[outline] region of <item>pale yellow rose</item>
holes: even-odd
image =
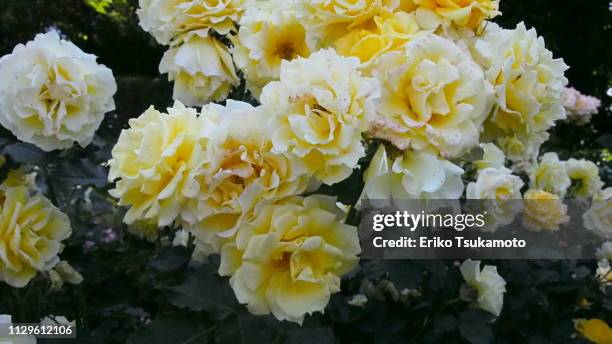
[[[315,49],[315,43],[308,33],[297,12],[292,2],[271,2],[277,7],[269,8],[263,8],[253,7],[248,9],[241,20],[238,35],[231,37],[234,46],[232,55],[237,66],[243,73],[245,78],[247,87],[255,97],[259,97],[263,87],[271,81],[279,79],[281,61],[286,60],[290,61],[298,57],[308,57]]]
[[[467,190],[467,198],[472,199],[508,200],[522,199],[520,190],[524,184],[520,177],[513,175],[511,170],[504,168],[486,168],[479,171],[476,182],[468,183]]]
[[[475,37],[471,45],[473,54],[476,60],[486,71],[486,78],[495,87],[496,105],[485,126],[484,139],[497,140],[512,161],[535,155],[540,145],[547,137],[545,133],[557,120],[565,118],[565,111],[561,103],[561,97],[567,81],[563,72],[569,68],[561,59],[554,59],[552,53],[546,49],[543,38],[538,36],[534,29],[527,30],[522,22],[514,30],[506,30],[493,23],[488,23],[483,34]]]
[[[499,0],[407,0],[412,3],[415,8],[418,21],[421,26],[428,29],[434,29],[440,25],[448,26],[452,24],[474,30],[480,28],[481,24],[484,20],[491,19],[501,14],[499,10]]]
[[[262,90],[261,101],[264,112],[271,118],[268,124],[275,152],[282,153],[288,152],[300,158],[304,163],[308,171],[324,183],[331,185],[348,177],[357,166],[359,159],[366,154],[361,141],[361,135],[368,127],[375,114],[374,101],[379,95],[379,85],[376,79],[363,77],[358,69],[359,61],[355,58],[341,57],[332,49],[318,51],[307,58],[298,58],[292,61],[282,61],[279,81],[271,82]]]
[[[125,222],[130,224],[137,220],[152,221],[161,227],[171,224],[178,218],[185,222],[192,223],[201,218],[200,188],[202,187],[200,178],[203,167],[208,161],[205,150],[208,141],[204,134],[204,122],[198,119],[197,112],[184,106],[177,101],[173,108],[168,108],[168,114],[160,112],[151,107],[140,116],[129,120],[130,128],[122,131],[117,143],[112,151],[112,158],[109,162],[109,181],[116,181],[116,186],[109,194],[119,199],[118,205],[130,206],[124,218]]]
[[[607,239],[612,239],[612,188],[608,187],[593,198],[590,208],[583,214],[583,221],[585,228],[595,233],[601,237]],[[610,245],[612,249],[612,244],[610,244]]]
[[[235,29],[235,24],[239,19],[245,8],[251,4],[252,0],[139,0],[139,7],[137,11],[141,27],[152,35],[161,44],[169,44],[182,34],[190,32],[206,32],[212,29],[218,33],[224,35]]]
[[[530,189],[523,194],[524,201],[523,216],[522,222],[524,227],[529,230],[537,232],[542,230],[553,231],[559,230],[560,225],[568,223],[570,218],[567,214],[567,207],[557,195],[541,190]]]
[[[562,198],[564,197],[567,190],[571,184],[564,162],[560,161],[558,155],[552,151],[543,155],[540,161],[530,173],[530,188],[537,189],[553,193]]]
[[[505,287],[506,283],[504,279],[498,274],[496,266],[490,265],[485,265],[481,271],[480,266],[481,261],[473,261],[470,258],[461,264],[460,269],[463,277],[468,285],[477,291],[478,295],[475,301],[475,306],[493,314],[499,316],[503,307],[504,295],[506,291]]]
[[[347,56],[353,56],[359,58],[362,63],[366,64],[373,63],[382,53],[401,49],[412,37],[421,32],[415,18],[414,14],[400,11],[392,13],[385,13],[375,16],[372,20],[367,22],[360,26],[356,27],[335,41],[335,49],[340,55]]]
[[[304,198],[300,197],[290,197],[276,203],[264,205],[254,213],[253,217],[241,225],[235,243],[225,245],[221,252],[220,275],[231,275],[230,283],[239,302],[247,305],[250,312],[257,315],[272,313],[277,319],[302,323],[305,315],[323,311],[329,301],[331,294],[340,291],[340,277],[357,266],[360,249],[357,228],[342,223],[345,214],[335,206],[335,198],[315,195]]]
[[[594,163],[584,159],[579,160],[571,158],[565,162],[565,166],[568,176],[572,183],[571,192],[571,196],[578,197],[591,197],[596,195],[601,191],[604,184],[599,176],[599,167]]]
[[[512,223],[516,216],[520,212],[521,206],[520,199],[522,199],[521,190],[524,184],[521,178],[513,174],[511,170],[505,167],[505,157],[502,151],[493,144],[489,143],[485,144],[480,144],[484,152],[482,160],[474,161],[477,168],[477,180],[467,185],[466,194],[466,199],[485,200],[472,203],[479,208],[481,208],[485,218],[485,224],[480,230],[491,232],[502,226]]]
[[[385,146],[381,144],[374,155],[368,168],[364,173],[364,189],[361,197],[372,200],[401,199],[458,199],[463,192],[464,188],[461,178],[463,170],[450,162],[439,157],[432,152],[408,150],[393,157],[387,153]]]
[[[33,144],[46,151],[71,148],[75,142],[84,148],[91,142],[106,113],[116,109],[113,97],[117,88],[111,69],[96,63],[96,56],[85,53],[72,43],[61,39],[56,31],[51,31],[45,34],[40,34],[25,45],[20,44],[16,46],[12,53],[0,58],[0,124],[12,132],[19,140]]]
[[[62,241],[68,238],[71,234],[71,227],[68,217],[54,206],[51,202],[42,195],[34,193],[25,186],[3,187],[0,193],[0,281],[3,281],[16,288],[24,287],[39,272],[49,271],[60,261],[58,255],[63,248]]]
[[[226,106],[210,104],[202,109],[202,117],[207,120],[210,140],[208,144],[210,151],[209,162],[204,169],[199,194],[204,205],[200,211],[201,221],[185,228],[196,236],[197,244],[207,246],[204,250],[213,252],[219,249],[224,240],[234,235],[239,221],[261,201],[272,201],[286,197],[303,193],[309,186],[309,178],[301,161],[294,156],[283,152],[273,152],[272,142],[267,133],[266,120],[269,116],[259,108],[255,108],[247,103],[229,100]]]
[[[494,168],[499,169],[505,167],[505,154],[495,144],[489,143],[479,144],[483,151],[483,158],[480,160],[474,161],[474,164],[478,171],[479,170],[489,168]]]
[[[356,27],[361,25],[371,20],[377,15],[384,13],[393,13],[399,6],[400,0],[299,0],[302,14],[308,27],[315,31],[320,38],[322,46],[331,46],[337,39]]]
[[[174,81],[173,98],[182,102],[188,106],[200,106],[212,101],[221,101],[226,99],[233,86],[237,86],[240,82],[235,70],[230,53],[227,47],[212,36],[202,36],[190,34],[182,44],[171,48],[164,54],[159,67],[160,73],[167,73],[169,81]]]
[[[473,61],[469,54],[451,41],[433,34],[418,37],[407,43],[403,51],[388,53],[380,57],[373,71],[373,75],[382,82],[382,92],[380,101],[377,107],[378,115],[370,131],[373,136],[390,141],[400,149],[412,148],[419,150],[429,147],[435,147],[443,157],[457,157],[478,144],[482,124],[492,104],[492,90],[479,66]]]

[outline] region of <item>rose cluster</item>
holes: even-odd
[[[534,230],[555,230],[568,219],[561,199],[567,195],[605,199],[593,205],[591,227],[600,232],[606,225],[606,194],[594,163],[573,159],[563,162],[550,152],[538,160],[540,150],[555,122],[566,118],[563,97],[568,82],[563,73],[569,67],[546,48],[542,37],[522,23],[509,30],[489,21],[500,14],[498,0],[439,1],[421,0],[368,0],[353,2],[330,0],[259,1],[235,0],[141,0],[138,12],[142,27],[168,48],[159,68],[174,81],[175,105],[164,114],[152,109],[130,122],[112,153],[110,180],[118,182],[111,194],[129,208],[125,222],[181,226],[194,236],[197,252],[221,254],[220,275],[227,275],[239,301],[256,314],[272,313],[279,319],[301,322],[305,314],[323,310],[331,294],[339,290],[341,275],[355,266],[360,249],[355,228],[344,223],[344,206],[316,193],[320,184],[333,185],[347,179],[356,169],[364,168],[361,199],[467,198],[492,200],[490,213],[496,221],[491,228],[512,222],[517,211],[499,200],[528,199],[524,223]],[[479,290],[478,306],[497,315],[501,310],[505,283],[492,266],[480,272],[478,265],[470,261],[462,270],[467,282]],[[243,82],[255,105],[228,99],[224,107],[208,102],[226,100],[233,87]],[[527,190],[519,172],[530,176]],[[482,160],[473,160],[478,148],[483,152]],[[465,166],[473,166],[474,176],[465,174]],[[362,161],[370,147],[375,155]],[[199,111],[184,106],[203,106]]]

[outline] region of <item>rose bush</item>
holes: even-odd
[[[576,121],[563,122],[569,112],[585,114],[578,123],[585,131],[609,110],[594,115],[594,99],[588,109],[569,98],[567,67],[545,27],[503,22],[504,1],[423,1],[419,0],[297,1],[88,1],[84,5],[99,18],[113,18],[121,25],[141,28],[131,32],[158,53],[141,60],[151,67],[155,77],[141,84],[119,78],[118,110],[114,113],[116,83],[112,72],[85,53],[103,34],[76,34],[57,28],[7,52],[0,60],[0,205],[0,313],[11,313],[15,322],[36,322],[60,313],[79,327],[77,342],[141,343],[278,341],[283,342],[389,342],[394,341],[491,343],[536,340],[551,342],[606,342],[610,320],[610,243],[601,246],[597,261],[503,261],[483,262],[473,261],[401,261],[360,259],[358,232],[361,202],[370,199],[485,199],[491,231],[516,219],[534,231],[554,231],[570,219],[563,197],[579,199],[587,208],[583,223],[590,234],[610,239],[609,151],[602,150],[598,159],[579,150],[564,151],[558,130],[579,128]],[[519,219],[510,201],[524,198],[527,209]],[[135,46],[123,58],[138,61],[139,51]],[[599,125],[597,135],[609,135],[607,127]]]

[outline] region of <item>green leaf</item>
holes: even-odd
[[[46,153],[37,147],[33,145],[28,143],[18,142],[6,146],[2,149],[1,153],[7,155],[14,161],[20,163],[39,165],[43,164],[45,161]]]
[[[254,338],[263,343],[272,343],[279,333],[269,327],[266,323],[266,319],[270,317],[262,316],[257,316],[249,314],[238,314],[237,316],[229,318],[216,332],[216,338],[218,343],[228,343],[245,344],[252,343]],[[276,321],[274,318],[272,321]]]
[[[128,339],[127,344],[166,344],[170,343],[177,344],[191,344],[208,343],[214,328],[210,326],[206,320],[194,314],[176,313],[171,313],[162,315],[143,328],[132,333]]]
[[[223,278],[217,275],[216,269],[210,263],[206,263],[189,267],[186,272],[186,279],[182,284],[175,286],[167,287],[168,299],[172,304],[180,308],[188,309],[194,311],[206,311],[215,318],[222,319],[239,309],[239,305],[229,284],[227,278]]]
[[[493,333],[491,329],[487,326],[482,324],[472,323],[463,323],[459,325],[459,330],[463,338],[465,338],[469,343],[474,344],[488,344],[493,342]]]
[[[81,160],[62,162],[58,165],[51,177],[55,180],[67,187],[72,187],[77,185],[86,186],[94,186],[100,188],[106,186],[108,183],[108,174],[106,168],[87,159],[79,159]]]
[[[176,246],[162,251],[156,256],[153,259],[150,264],[152,268],[160,272],[166,272],[175,271],[179,269],[186,264],[189,260],[191,255],[189,250],[187,248],[180,246]]]

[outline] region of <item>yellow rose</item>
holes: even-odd
[[[492,87],[485,81],[483,72],[470,56],[451,41],[436,35],[430,34],[418,37],[407,43],[403,51],[388,53],[380,57],[372,75],[382,82],[382,95],[377,108],[378,116],[371,129],[371,134],[376,137],[388,140],[402,150],[409,148],[420,150],[429,147],[435,147],[443,157],[455,157],[478,144],[482,124],[492,102]]]
[[[532,231],[548,230],[553,231],[559,230],[560,225],[568,223],[570,219],[567,213],[567,207],[557,195],[545,191],[529,189],[523,196],[524,200],[523,217],[523,226]]]
[[[499,0],[408,0],[408,2],[412,2],[416,8],[416,12],[419,22],[424,28],[433,29],[440,25],[449,26],[451,23],[461,27],[466,27],[474,30],[480,27],[482,22],[487,19],[491,19],[501,14],[499,11]]]
[[[130,224],[137,220],[151,220],[161,227],[171,224],[178,218],[191,224],[200,218],[201,209],[199,200],[201,181],[200,176],[204,164],[209,161],[204,152],[208,141],[204,135],[204,122],[198,119],[196,110],[184,107],[180,102],[176,102],[173,108],[168,108],[168,114],[162,113],[151,107],[140,116],[129,120],[130,128],[122,131],[118,141],[112,151],[112,158],[109,162],[109,182],[117,180],[115,189],[110,191],[111,195],[119,199],[118,204],[130,206],[125,216],[125,222]]]
[[[25,186],[3,187],[0,193],[0,280],[18,288],[24,287],[37,273],[50,270],[60,261],[58,255],[64,246],[60,243],[71,235],[71,227],[68,217],[54,206],[51,202],[42,195],[34,194]]]
[[[373,17],[382,13],[392,13],[398,8],[400,0],[302,0],[298,2],[302,7],[301,12],[305,18],[307,26],[316,32],[321,38],[321,44],[324,46],[331,46],[336,40],[347,32],[364,23],[372,19]]]
[[[40,34],[25,45],[20,44],[16,46],[12,53],[0,58],[0,124],[12,132],[19,140],[33,144],[46,151],[71,148],[76,141],[83,148],[90,143],[105,114],[115,109],[113,97],[117,88],[111,69],[96,63],[96,56],[85,53],[72,43],[61,39],[56,31],[51,31],[45,34]]]
[[[141,27],[155,37],[160,44],[169,44],[182,34],[190,32],[206,32],[210,29],[214,29],[218,33],[224,35],[235,29],[234,22],[238,21],[243,11],[253,1],[247,0],[139,0],[139,7],[137,11]]]
[[[227,47],[211,36],[202,37],[189,34],[184,43],[168,50],[164,55],[159,67],[160,73],[167,73],[169,81],[174,81],[174,87],[173,98],[182,102],[188,106],[200,106],[211,101],[221,101],[226,99],[232,87],[239,84],[239,79],[235,71],[231,56]]]
[[[539,163],[532,171],[530,175],[530,188],[537,189],[553,193],[562,198],[564,197],[567,190],[571,184],[570,178],[568,176],[565,165],[564,163],[560,161],[557,154],[553,152],[550,152],[543,155]]]
[[[593,318],[595,319],[577,319],[574,321],[574,325],[577,332],[585,338],[592,342],[596,344],[608,344],[612,343],[612,330],[605,321],[599,319]]]
[[[254,7],[247,10],[240,23],[239,34],[231,38],[234,44],[233,57],[238,68],[243,72],[248,88],[255,97],[259,97],[262,88],[268,83],[279,78],[281,61],[286,60],[290,61],[298,57],[308,57],[315,48],[315,43],[307,32],[306,28],[298,17],[296,10],[288,3],[277,3],[278,7],[261,9]]]
[[[401,199],[458,199],[463,192],[464,187],[461,178],[463,170],[450,162],[440,158],[431,152],[423,151],[414,151],[408,150],[393,158],[387,154],[385,146],[381,144],[374,155],[368,168],[364,173],[364,187],[362,197],[372,200]]]
[[[271,82],[262,90],[261,101],[264,112],[271,117],[269,123],[274,152],[281,153],[288,152],[300,158],[304,163],[308,171],[324,183],[331,185],[348,177],[357,166],[358,160],[365,155],[360,136],[368,127],[375,114],[374,101],[379,96],[379,85],[375,79],[363,77],[358,70],[359,61],[355,58],[340,57],[333,49],[319,51],[306,58],[298,58],[290,62],[282,61],[279,81]]]
[[[374,61],[382,54],[389,51],[393,51],[401,49],[420,29],[415,19],[414,14],[399,11],[391,14],[383,14],[375,16],[372,21],[368,21],[363,25],[353,29],[334,42],[336,50],[340,55],[358,57],[362,63],[370,63]]]
[[[286,197],[303,193],[309,185],[309,178],[301,162],[295,156],[281,152],[273,152],[272,142],[267,134],[266,121],[268,114],[246,103],[229,100],[226,106],[211,104],[202,109],[202,117],[207,120],[210,139],[208,146],[210,150],[209,161],[203,171],[199,194],[204,205],[200,212],[202,220],[191,226],[185,228],[194,233],[199,244],[209,248],[205,250],[214,252],[225,239],[234,235],[239,220],[261,201],[272,201]]]
[[[481,261],[473,261],[469,259],[462,263],[460,267],[461,273],[468,285],[477,291],[478,295],[475,301],[476,307],[489,312],[497,316],[499,316],[503,307],[504,294],[506,291],[505,287],[506,283],[504,279],[498,274],[496,266],[490,265],[485,265],[481,271],[480,266]]]
[[[534,29],[527,30],[523,23],[518,24],[515,30],[506,30],[493,23],[488,23],[483,35],[477,36],[472,44],[472,51],[476,60],[486,71],[486,77],[495,88],[496,107],[486,123],[484,137],[492,140],[496,139],[502,148],[506,148],[506,152],[511,160],[516,160],[536,154],[540,144],[548,137],[544,133],[554,125],[554,121],[565,118],[565,111],[561,103],[561,97],[567,81],[563,73],[569,67],[560,59],[554,59],[551,52],[545,47],[543,38],[539,37]]]
[[[254,216],[240,226],[235,243],[225,245],[222,250],[220,275],[231,275],[230,283],[239,302],[247,305],[250,312],[257,315],[271,313],[278,319],[302,323],[305,315],[324,310],[332,294],[340,291],[340,277],[357,266],[360,249],[357,228],[341,223],[345,214],[336,207],[334,198],[323,196],[310,196],[305,198],[299,197],[290,197],[276,203],[264,205],[255,212]]]
[[[584,159],[577,160],[572,158],[565,162],[565,166],[568,176],[572,183],[572,196],[577,197],[591,197],[597,195],[601,190],[604,184],[599,176],[599,167],[594,163]]]

